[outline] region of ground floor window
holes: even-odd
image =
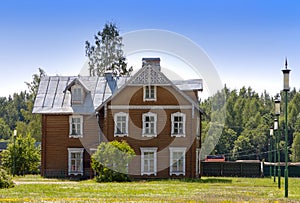
[[[174,175],[172,174],[179,175],[185,175],[185,160],[186,148],[180,147],[170,147],[170,175]]]
[[[150,148],[140,148],[141,150],[141,175],[156,175],[157,173],[157,148],[152,147],[154,148],[148,147]]]
[[[84,149],[82,148],[68,148],[68,175],[83,175],[83,155]]]

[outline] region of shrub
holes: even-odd
[[[0,188],[10,188],[14,186],[14,184],[11,178],[11,177],[4,169],[0,168]]]
[[[92,159],[92,168],[97,172],[96,179],[97,182],[110,182],[115,181],[120,182],[129,181],[130,179],[128,175],[128,165],[130,161],[131,161],[135,154],[134,150],[124,141],[121,142],[117,141],[111,141],[113,142],[104,143],[104,142],[99,145],[97,151],[93,154]]]

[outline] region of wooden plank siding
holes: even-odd
[[[183,175],[177,176],[175,175],[169,176],[170,154],[169,147],[186,147],[185,166],[185,177],[190,178],[196,177],[196,147],[200,141],[196,139],[197,125],[197,116],[200,116],[200,113],[193,110],[190,102],[180,94],[172,86],[161,87],[157,87],[157,97],[156,101],[143,101],[143,87],[139,86],[129,86],[125,88],[104,107],[99,112],[100,117],[99,122],[104,135],[104,140],[112,141],[115,140],[126,140],[128,144],[132,147],[137,155],[129,165],[129,173],[136,178],[174,178],[183,177]],[[158,147],[157,154],[157,175],[147,175],[141,176],[141,147]],[[142,136],[142,115],[148,112],[157,113],[157,137],[153,137],[151,138]],[[114,137],[114,114],[119,112],[129,113],[128,133],[128,137]],[[178,137],[176,138],[171,136],[171,114],[175,113],[180,112],[186,115],[185,137]],[[192,93],[188,96],[193,96],[192,100],[197,100],[196,94]],[[190,110],[185,108],[180,109],[179,106],[191,106]],[[169,108],[163,109],[155,108],[156,105],[162,107],[166,106]],[[130,108],[130,106],[138,106],[135,108]],[[173,105],[175,109],[171,109]]]
[[[69,115],[43,115],[42,119],[43,133],[42,138],[43,142],[42,147],[42,154],[41,175],[47,177],[53,177],[66,176],[68,171],[68,148],[85,148],[84,153],[84,159],[83,164],[84,172],[84,176],[90,176],[92,172],[90,168],[90,153],[89,149],[93,146],[99,144],[99,129],[97,120],[95,115],[85,115],[83,118],[83,138],[69,138]]]

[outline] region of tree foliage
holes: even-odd
[[[103,76],[107,70],[111,70],[114,76],[129,75],[132,71],[132,67],[128,68],[127,69],[127,65],[122,48],[123,46],[122,42],[122,38],[119,33],[119,30],[115,24],[111,23],[106,23],[102,31],[103,32],[99,31],[94,37],[95,41],[93,46],[88,40],[85,45],[86,51],[86,55],[89,59],[89,68],[91,76]]]
[[[0,168],[0,188],[9,188],[14,187],[14,182],[13,182],[11,177],[7,172],[7,171],[2,168]]]
[[[97,151],[93,154],[92,159],[92,167],[97,173],[96,179],[98,182],[125,181],[129,181],[128,170],[128,165],[131,160],[135,154],[134,150],[124,141],[121,142],[117,141],[107,142],[108,143],[103,142],[99,145]]]
[[[23,175],[27,174],[38,173],[39,168],[40,164],[40,147],[36,147],[35,144],[36,142],[34,138],[32,138],[30,134],[23,136],[20,134],[15,137],[12,137],[7,147],[7,149],[2,152],[2,163],[3,167],[10,171],[12,174],[17,175]]]
[[[45,72],[39,68],[39,73],[32,76],[33,80],[30,82],[26,82],[28,87],[28,91],[22,91],[19,93],[15,93],[7,98],[5,97],[0,97],[0,138],[8,140],[12,134],[11,132],[15,129],[17,129],[19,133],[24,135],[30,133],[37,141],[41,141],[41,115],[33,114],[32,113],[34,102],[40,81],[41,77],[45,76]]]
[[[260,95],[254,91],[253,91],[251,87],[243,87],[239,90],[230,90],[225,86],[223,91],[226,95],[226,107],[221,111],[217,111],[214,104],[218,103],[220,97],[219,93],[209,98],[201,103],[202,108],[208,115],[217,114],[217,117],[221,117],[220,112],[225,111],[226,118],[224,122],[224,127],[218,142],[210,154],[225,155],[227,160],[246,159],[263,159],[267,160],[268,156],[268,143],[270,138],[269,131],[270,126],[274,124],[274,100],[266,91]],[[295,144],[292,145],[294,136],[294,143],[298,139],[296,135],[300,132],[300,93],[293,89],[288,96],[288,123],[289,131],[288,144],[292,149],[293,155],[290,157],[296,157],[296,152],[300,152],[299,145]],[[216,124],[209,115],[203,122],[203,135],[202,140],[210,136],[211,140],[218,135],[213,134]],[[282,91],[281,96],[281,114],[279,118],[280,128],[278,134],[283,135],[284,117],[284,94]],[[284,151],[281,146],[281,157],[283,162],[284,155]],[[281,140],[280,146],[285,143],[282,136],[280,136]],[[213,143],[208,143],[207,148],[210,145],[214,146]]]

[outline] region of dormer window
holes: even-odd
[[[144,86],[144,101],[156,101],[156,86],[150,85],[146,85],[148,86]]]
[[[72,104],[82,104],[83,102],[83,89],[82,87],[78,85],[74,85],[71,89],[72,100]]]

